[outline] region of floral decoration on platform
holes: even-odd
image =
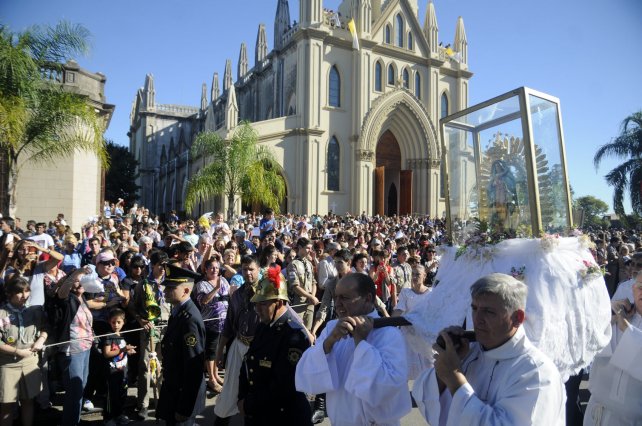
[[[520,281],[524,282],[525,278],[525,272],[526,268],[525,265],[520,266],[522,267],[516,268],[515,266],[511,267],[510,275],[514,277],[516,279]]]
[[[586,260],[582,260],[582,268],[578,272],[583,280],[590,278],[598,277],[603,275],[605,271],[596,264],[590,261]]]
[[[583,249],[589,249],[593,250],[596,249],[596,244],[592,241],[591,240],[589,236],[585,235],[579,235],[578,237],[578,241],[580,245]]]
[[[542,250],[547,252],[551,252],[560,245],[560,234],[543,234],[540,239],[540,246]]]
[[[491,260],[495,253],[496,248],[493,246],[512,236],[504,233],[493,233],[491,234],[483,232],[480,233],[475,233],[465,240],[464,244],[459,246],[455,255],[455,260],[462,256],[464,256],[468,261],[476,260],[480,260],[484,262]]]

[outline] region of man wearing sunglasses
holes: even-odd
[[[362,274],[349,274],[341,279],[336,286],[334,300],[336,313],[339,319],[329,322],[314,345],[305,352],[297,365],[296,374],[296,389],[311,394],[326,393],[328,416],[332,424],[362,425],[366,424],[399,425],[400,419],[411,410],[411,403],[407,382],[407,365],[405,344],[400,331],[393,327],[373,329],[373,319],[378,316],[375,310],[375,284],[369,276]]]

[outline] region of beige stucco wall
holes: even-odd
[[[55,161],[42,164],[37,164],[30,162],[22,163],[17,187],[16,200],[17,209],[16,216],[21,218],[24,225],[27,220],[35,220],[39,222],[47,222],[55,219],[58,213],[64,213],[67,224],[77,233],[82,224],[87,222],[88,217],[97,215],[100,210],[101,169],[96,155],[83,152],[76,152],[72,157],[59,159]]]

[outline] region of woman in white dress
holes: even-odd
[[[412,268],[412,280],[410,288],[403,288],[399,294],[398,298],[398,302],[392,314],[393,317],[403,315],[413,311],[420,304],[422,300],[430,296],[431,288],[425,285],[426,273],[424,266],[420,264],[415,264]],[[432,358],[431,354],[424,355],[412,350],[408,342],[411,335],[414,331],[412,327],[402,327],[401,329],[407,343],[408,379],[413,380],[422,372],[427,368],[432,367]]]

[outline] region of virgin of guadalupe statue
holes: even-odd
[[[490,176],[487,191],[488,206],[490,209],[490,223],[492,227],[497,227],[499,231],[511,227],[511,217],[516,210],[518,206],[515,178],[509,166],[502,160],[496,160],[492,163]]]

